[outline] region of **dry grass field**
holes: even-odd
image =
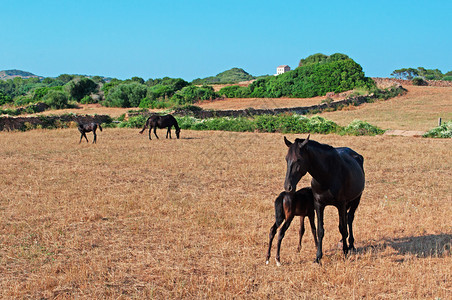
[[[325,212],[324,256],[322,265],[314,264],[315,250],[312,235],[307,229],[301,252],[297,254],[298,220],[294,221],[286,234],[281,251],[282,267],[277,267],[273,259],[276,251],[274,244],[270,265],[264,265],[269,230],[274,220],[273,200],[283,188],[286,148],[281,134],[182,131],[180,140],[149,140],[135,129],[106,129],[98,135],[98,144],[78,144],[79,134],[75,128],[56,130],[35,130],[27,132],[0,132],[0,298],[5,299],[263,299],[450,299],[452,293],[451,216],[452,141],[448,139],[433,139],[383,136],[359,137],[328,135],[312,135],[311,139],[337,146],[349,146],[365,156],[366,188],[355,219],[356,252],[345,259],[337,245],[339,238],[337,210],[329,206]],[[300,182],[299,187],[309,185],[309,175]]]
[[[404,86],[408,91],[405,95],[387,100],[364,104],[358,107],[351,107],[347,110],[322,113],[322,116],[336,122],[340,125],[345,126],[355,119],[359,119],[370,123],[384,129],[412,130],[427,131],[437,126],[439,116],[445,121],[452,121],[452,87],[409,86]]]

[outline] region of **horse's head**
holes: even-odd
[[[287,164],[287,168],[284,186],[286,192],[293,193],[296,191],[296,186],[300,180],[307,172],[307,168],[305,160],[303,158],[302,154],[309,140],[309,135],[306,140],[300,139],[296,139],[294,143],[290,142],[285,136],[284,138],[285,144],[289,147],[286,157]]]
[[[181,132],[180,128],[177,128],[175,132],[176,132],[177,139],[179,139],[180,135],[180,130]]]

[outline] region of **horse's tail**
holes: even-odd
[[[139,133],[142,134],[146,129],[148,126],[148,122],[149,124],[150,116],[145,123],[144,127],[142,129]]]
[[[283,206],[283,201],[285,193],[286,192],[282,192],[275,200],[274,204],[275,210],[275,220],[276,228],[277,228],[284,222],[285,218],[285,216]]]
[[[99,122],[98,126],[100,130],[101,132],[102,130],[102,128],[100,123]]]

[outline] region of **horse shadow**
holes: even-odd
[[[375,245],[376,244],[357,248],[357,253],[365,253],[369,251],[383,251],[388,247],[390,247],[397,251],[401,255],[413,255],[419,258],[440,257],[451,254],[452,234],[439,234],[435,235],[414,236],[391,239],[385,239]]]

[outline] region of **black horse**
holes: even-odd
[[[170,137],[171,139],[171,127],[174,126],[177,138],[179,139],[180,132],[180,128],[178,125],[177,121],[173,116],[169,114],[169,115],[160,116],[158,115],[153,115],[148,118],[143,128],[139,133],[142,134],[148,126],[149,128],[149,138],[151,141],[151,131],[154,127],[154,135],[158,138],[156,131],[157,128],[167,128],[167,131],[166,138]]]
[[[102,128],[100,124],[94,123],[90,123],[84,124],[78,123],[78,129],[81,134],[80,140],[79,143],[80,144],[83,137],[85,137],[85,138],[88,143],[87,135],[86,137],[86,132],[93,132],[94,138],[93,143],[96,143],[97,139],[97,136],[96,131],[98,126],[101,132],[102,130]]]
[[[324,208],[328,205],[333,205],[338,209],[339,215],[339,229],[342,236],[343,250],[345,255],[354,248],[354,239],[352,226],[355,212],[359,204],[365,185],[365,176],[363,166],[363,157],[351,149],[346,147],[335,148],[329,145],[319,143],[315,141],[309,141],[309,135],[307,139],[296,139],[294,143],[290,142],[284,136],[284,140],[289,149],[286,157],[287,165],[286,177],[284,185],[286,192],[293,193],[299,180],[308,172],[312,177],[311,184],[314,200],[314,204],[317,215],[317,225],[318,242],[317,253],[315,261],[319,263],[323,255],[322,248],[322,242],[324,235]],[[346,239],[348,235],[347,222],[349,231],[349,247],[347,247]]]
[[[266,261],[268,265],[271,254],[272,242],[278,228],[284,221],[284,223],[279,232],[278,239],[276,261],[277,265],[280,266],[280,251],[281,243],[286,231],[289,227],[292,221],[295,216],[300,216],[300,222],[299,241],[297,251],[301,251],[301,242],[305,231],[304,222],[305,217],[308,216],[316,248],[318,243],[316,234],[314,201],[311,187],[306,187],[294,193],[281,192],[274,202],[275,210],[275,222],[270,230],[269,239],[269,244]]]

